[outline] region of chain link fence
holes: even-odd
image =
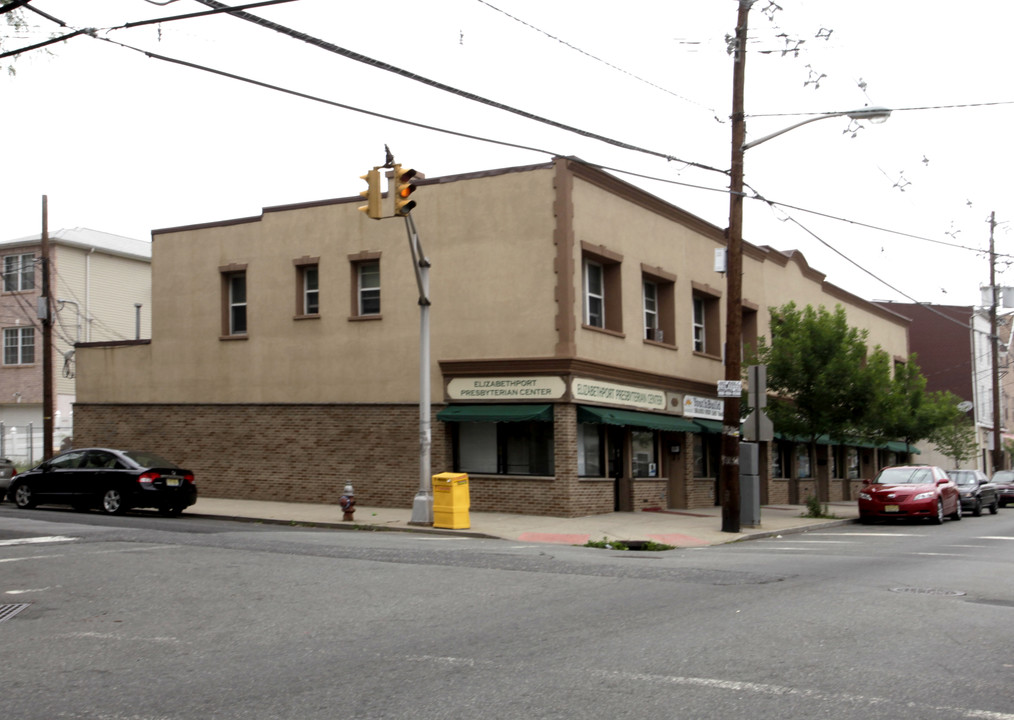
[[[0,422],[0,457],[8,458],[19,468],[24,469],[32,467],[43,459],[44,453],[44,434],[42,426],[31,423],[23,425],[14,425]],[[71,446],[71,428],[65,427],[55,427],[54,432],[54,453]]]

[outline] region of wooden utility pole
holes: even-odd
[[[732,150],[730,180],[730,214],[727,235],[727,307],[725,357],[725,381],[742,382],[741,354],[742,350],[742,244],[744,172],[743,168],[744,148],[746,135],[744,109],[745,67],[747,43],[748,13],[754,0],[740,0],[733,53],[734,61],[732,120]],[[722,512],[722,532],[740,532],[740,468],[739,464],[741,411],[741,397],[737,395],[724,398],[723,430],[719,489]]]
[[[992,473],[1004,468],[1004,460],[1001,430],[1000,387],[999,378],[999,345],[997,311],[999,299],[999,289],[996,284],[995,269],[996,260],[994,241],[995,223],[995,210],[990,216],[990,289],[991,293],[990,316],[991,359],[992,369],[992,414],[993,432]]]
[[[48,197],[44,195],[42,199],[41,261],[42,279],[42,289],[38,304],[38,314],[42,327],[43,398],[43,460],[49,460],[53,454],[54,421],[53,394],[52,327],[52,308],[50,286],[50,260],[48,232]]]

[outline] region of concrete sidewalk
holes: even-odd
[[[652,541],[681,548],[706,546],[830,527],[855,522],[859,516],[856,502],[832,502],[826,507],[833,519],[804,518],[807,508],[799,505],[768,505],[761,508],[759,527],[741,527],[739,533],[722,532],[721,507],[686,510],[621,512],[575,518],[563,518],[502,513],[468,512],[468,529],[447,529],[409,525],[412,509],[356,507],[354,521],[342,521],[342,508],[336,505],[291,503],[210,498],[199,498],[197,503],[187,510],[188,514],[274,523],[297,524],[342,528],[417,532],[497,538],[527,543],[549,543],[583,545],[590,540]]]

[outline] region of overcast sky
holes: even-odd
[[[363,172],[382,163],[385,142],[400,161],[431,177],[548,161],[555,153],[612,168],[616,175],[720,227],[727,226],[732,64],[725,37],[734,34],[739,0],[630,0],[620,4],[581,0],[388,0],[384,3],[302,0],[248,11],[377,61],[514,108],[648,151],[630,150],[511,114],[336,54],[234,17],[217,16],[113,30],[127,23],[209,9],[195,0],[177,0],[161,7],[145,0],[32,0],[32,5],[72,28],[97,28],[96,32],[17,57],[14,76],[0,78],[5,188],[0,200],[0,240],[39,233],[42,195],[49,196],[49,229],[80,226],[147,240],[152,229],[257,215],[263,207],[358,194]],[[754,199],[746,203],[744,237],[754,244],[799,251],[828,281],[864,298],[974,305],[989,277],[990,213],[996,211],[999,284],[1014,284],[1004,273],[1012,250],[1011,210],[1014,103],[1007,35],[1014,23],[1014,3],[1007,0],[849,0],[756,0],[751,10],[746,72],[747,139],[756,139],[816,114],[880,105],[896,110],[886,124],[857,126],[845,118],[821,119],[747,151],[746,182],[775,206]],[[146,56],[126,45],[382,115],[522,147],[512,147],[406,125]],[[31,30],[16,37],[3,27],[5,51],[68,31],[30,11]]]

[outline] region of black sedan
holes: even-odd
[[[996,487],[1000,507],[1005,507],[1010,503],[1014,503],[1014,471],[1008,470],[994,472],[991,481]]]
[[[107,514],[120,514],[132,508],[155,508],[166,515],[177,515],[196,502],[197,496],[194,474],[153,453],[102,448],[87,448],[68,451],[14,477],[7,492],[8,498],[21,508],[32,508],[39,504],[62,504],[85,510],[96,507]]]
[[[971,511],[974,516],[981,516],[984,507],[988,507],[990,514],[996,514],[999,506],[999,498],[995,487],[983,471],[971,469],[958,469],[954,470],[946,470],[947,474],[958,487],[963,509]]]

